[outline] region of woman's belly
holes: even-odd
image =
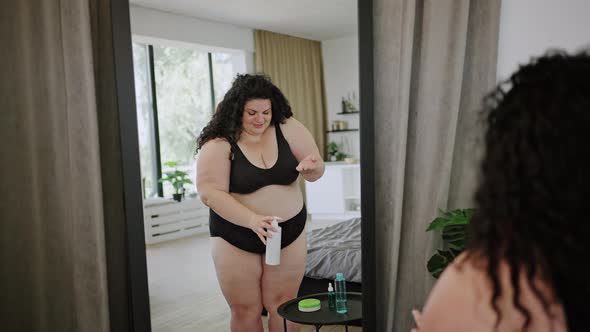
[[[234,198],[259,215],[278,216],[284,220],[288,220],[296,215],[301,211],[303,204],[303,197],[297,181],[289,185],[272,185],[266,186],[252,193],[246,194],[242,194],[230,193]]]

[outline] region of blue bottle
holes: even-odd
[[[346,287],[346,283],[344,277],[342,273],[337,273],[336,276],[335,282],[336,304],[336,312],[342,314],[347,313],[347,302]]]

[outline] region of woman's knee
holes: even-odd
[[[262,308],[262,303],[256,304],[252,303],[250,304],[230,304],[230,309],[232,314],[232,318],[244,322],[249,322],[254,321],[260,319]]]
[[[264,306],[268,312],[272,314],[276,314],[278,307],[282,304],[296,297],[296,295],[292,294],[277,294],[279,295],[268,297],[267,296],[264,300]]]

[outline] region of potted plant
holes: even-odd
[[[336,155],[336,160],[339,161],[343,161],[347,156],[347,154],[342,152],[337,152]]]
[[[438,250],[429,260],[426,267],[433,277],[438,278],[442,272],[465,248],[468,239],[467,226],[475,209],[456,209],[447,211],[439,210],[440,216],[432,221],[426,231],[442,230],[442,237],[445,250]]]
[[[173,199],[180,202],[184,193],[184,184],[192,184],[192,181],[188,177],[188,173],[177,169],[177,163],[173,161],[164,163],[164,165],[170,168],[174,168],[174,170],[166,172],[164,177],[160,178],[159,181],[160,183],[169,182],[171,183],[175,191],[173,195]]]
[[[327,152],[329,157],[329,161],[343,161],[347,156],[347,154],[341,151],[339,151],[338,145],[334,142],[329,142],[327,145]]]
[[[329,161],[336,161],[337,159],[337,155],[339,152],[337,144],[334,142],[329,142],[327,145],[327,152],[329,157]]]

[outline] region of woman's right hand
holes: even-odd
[[[277,231],[279,230],[272,227],[272,222],[275,217],[271,216],[262,216],[254,213],[250,221],[249,228],[256,233],[262,242],[266,245],[266,238],[270,238],[273,236],[267,230]]]

